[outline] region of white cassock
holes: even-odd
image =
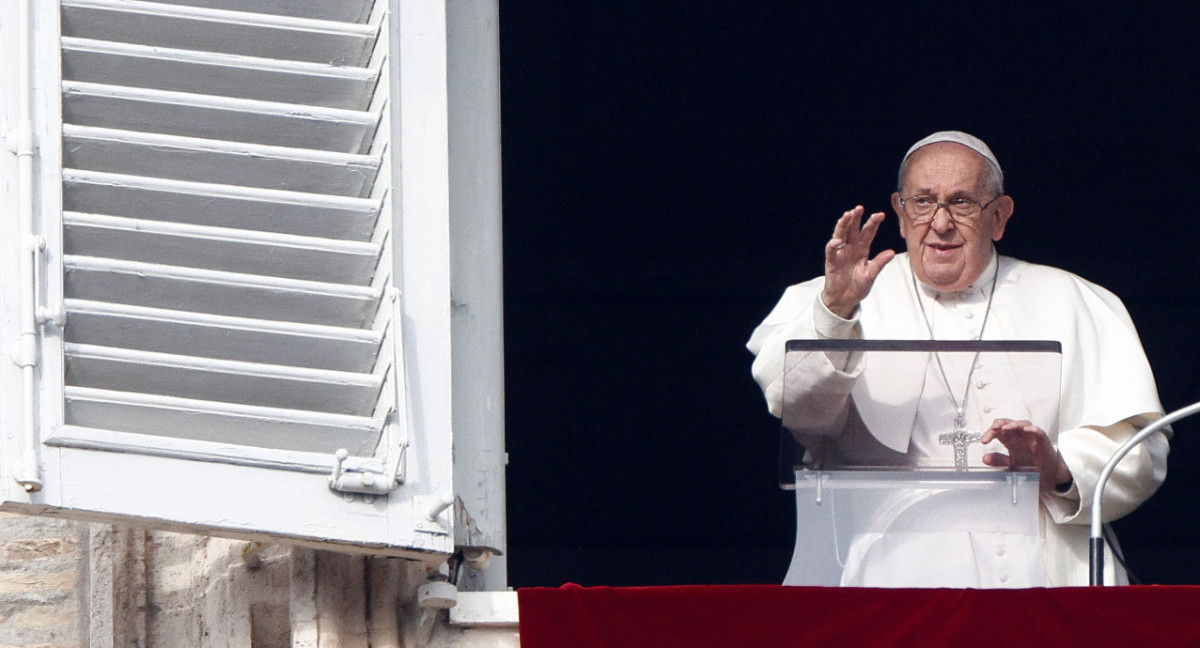
[[[1073,484],[1066,493],[1042,493],[1040,505],[1040,553],[1051,586],[1088,585],[1088,527],[1092,494],[1102,467],[1121,444],[1162,412],[1153,376],[1131,319],[1120,300],[1107,290],[1068,272],[995,255],[977,284],[956,292],[940,292],[914,282],[907,254],[900,254],[884,268],[854,318],[846,321],[830,313],[819,300],[823,276],[789,288],[746,345],[757,356],[752,369],[773,414],[818,419],[839,408],[838,398],[853,402],[857,424],[835,439],[816,439],[837,465],[953,466],[953,448],[937,443],[937,433],[946,431],[953,401],[932,357],[922,357],[917,379],[898,380],[889,372],[874,372],[859,358],[813,351],[792,368],[784,394],[784,350],[790,339],[930,339],[930,325],[937,340],[978,339],[987,313],[984,340],[1050,340],[1062,343],[1062,380],[1057,402],[1033,403],[1010,392],[1019,387],[988,376],[988,366],[973,376],[968,407],[969,428],[984,431],[995,418],[1027,419],[1046,430],[1073,474]],[[1129,513],[1156,491],[1166,476],[1167,435],[1159,433],[1139,445],[1116,467],[1104,491],[1104,517],[1107,522]],[[969,552],[978,567],[977,573],[957,576],[930,571],[930,586],[1024,586],[1037,583],[1019,575],[1010,582],[1007,575],[1021,570],[1001,540],[964,537],[939,548],[940,554]],[[908,555],[899,544],[873,547],[877,553],[897,553],[903,562],[933,566],[950,563],[930,556]],[[1127,582],[1110,554],[1106,559],[1106,582]],[[1004,448],[997,441],[985,448],[971,447],[971,466],[982,466],[981,455]],[[989,315],[987,305],[993,277],[997,282]],[[807,398],[795,399],[798,383],[810,392]],[[966,383],[946,367],[953,385]],[[812,404],[822,405],[826,412],[803,411]],[[990,579],[1003,573],[1005,584]]]

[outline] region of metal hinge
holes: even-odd
[[[344,448],[336,450],[329,486],[333,491],[346,494],[385,495],[395,490],[406,480],[406,457],[411,437],[409,432],[407,371],[403,335],[401,293],[395,286],[389,286],[385,295],[391,303],[391,318],[388,325],[393,351],[393,359],[391,370],[395,393],[393,406],[387,416],[382,431],[381,442],[387,453],[383,461],[383,470],[377,471],[362,467],[346,470],[345,463],[351,454]]]
[[[363,467],[359,467],[351,470],[345,468],[345,463],[351,454],[344,448],[337,450],[334,456],[334,464],[329,480],[329,487],[335,492],[374,495],[385,495],[395,490],[404,483],[405,475],[404,467],[408,444],[406,437],[398,446],[388,451],[392,456],[385,459],[383,470],[378,471]],[[389,428],[394,424],[389,423]]]

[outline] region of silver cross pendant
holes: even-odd
[[[943,433],[937,437],[940,444],[954,446],[955,470],[962,472],[967,471],[967,446],[972,443],[979,442],[982,436],[980,433],[968,432],[966,428],[964,415],[960,414],[955,417],[953,432]]]

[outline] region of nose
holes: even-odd
[[[950,230],[955,224],[954,220],[947,207],[943,204],[939,204],[935,210],[930,225],[932,229],[939,233],[943,233]]]

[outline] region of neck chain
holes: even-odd
[[[955,407],[954,432],[966,432],[966,407],[969,396],[971,383],[980,354],[977,349],[972,359],[962,397],[961,403],[955,397],[951,387],[940,356],[937,352],[933,353],[941,378],[949,396]],[[998,282],[999,266],[999,257],[996,256],[996,268],[993,276],[984,317],[981,324],[978,340],[982,339],[991,310],[992,303]],[[924,306],[920,288],[910,264],[910,272],[920,311],[930,336],[930,340],[934,340],[934,332],[931,321]]]

